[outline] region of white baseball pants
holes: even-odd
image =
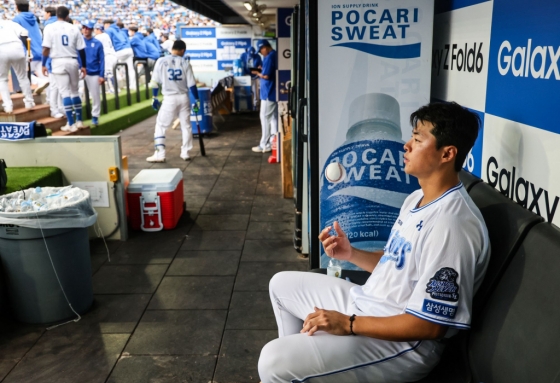
[[[260,147],[263,148],[270,146],[270,141],[271,135],[276,134],[278,130],[277,105],[276,101],[261,100],[260,111],[260,118],[261,122],[262,134],[260,143]]]
[[[192,127],[190,119],[191,108],[189,96],[186,94],[181,94],[177,95],[169,95],[164,97],[163,101],[158,113],[157,117],[154,137],[154,141],[158,158],[165,158],[165,138],[166,130],[172,125],[174,120],[178,117],[180,121],[182,136],[181,157],[187,157],[189,152],[193,148]]]
[[[116,56],[119,63],[126,63],[128,69],[130,85],[130,90],[136,90],[136,79],[135,75],[133,59],[134,55],[132,48],[126,48],[116,52]]]
[[[27,73],[27,64],[24,51],[20,42],[11,42],[11,43],[1,44],[0,47],[1,52],[0,57],[0,95],[2,98],[4,108],[13,108],[13,103],[11,99],[8,81],[8,77],[10,73],[10,68],[13,68],[21,88],[24,95],[25,102],[30,103],[34,102]]]
[[[55,76],[51,72],[49,75],[49,85],[48,100],[50,108],[51,114],[53,116],[59,113],[65,114],[65,110],[60,92],[56,82]]]
[[[72,98],[79,97],[79,64],[77,59],[69,58],[52,58],[52,73],[54,77],[62,99],[70,97]]]
[[[262,349],[258,365],[259,373],[262,383],[294,383],[298,382],[327,383],[349,383],[410,382],[418,380],[428,374],[438,361],[445,345],[436,341],[390,342],[362,336],[336,336],[320,331],[311,336],[300,333],[305,317],[314,311],[314,307],[342,312],[347,315],[367,316],[375,314],[361,312],[355,305],[350,296],[350,289],[356,285],[345,280],[320,274],[304,272],[282,272],[275,275],[270,282],[270,295],[279,331],[279,338],[270,342]]]
[[[91,112],[93,117],[99,117],[101,108],[101,96],[100,98],[101,90],[101,86],[99,83],[99,75],[86,75],[85,80],[90,97],[92,101],[92,110]]]
[[[105,55],[105,72],[106,86],[107,86],[109,90],[113,90],[114,86],[113,79],[114,74],[113,72],[114,66],[117,62],[117,57],[113,54],[108,54],[110,55]]]
[[[259,90],[260,80],[259,78],[252,78],[251,81],[251,85],[253,100],[253,110],[257,110],[259,106],[260,102],[260,94]]]

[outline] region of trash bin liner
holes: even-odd
[[[89,192],[73,187],[72,192],[75,200],[63,206],[39,211],[17,212],[0,212],[0,259],[8,292],[8,296],[14,316],[17,320],[27,323],[52,323],[75,317],[64,296],[61,285],[75,312],[82,314],[88,310],[93,301],[89,239],[87,227],[96,222],[97,214],[91,205]],[[1,197],[10,200],[14,198],[23,199],[23,193],[27,198],[37,189],[29,189]],[[63,194],[70,189],[66,188],[42,188],[45,194]],[[7,202],[0,199],[0,204]]]

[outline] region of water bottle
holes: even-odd
[[[341,267],[340,261],[334,258],[330,258],[329,263],[327,269],[327,275],[329,276],[333,276],[339,278],[341,277],[342,268]]]
[[[332,152],[326,162],[321,174],[320,185],[320,218],[321,228],[332,226],[334,221],[338,221],[353,246],[360,249],[370,251],[382,249],[389,237],[391,229],[397,218],[403,202],[410,193],[419,188],[418,180],[404,172],[404,152],[400,120],[400,106],[396,99],[384,93],[370,93],[358,97],[351,103],[349,111],[349,126],[344,143]],[[321,258],[321,267],[327,267],[330,258],[323,251]],[[343,260],[340,265],[344,269],[359,269],[358,267]]]

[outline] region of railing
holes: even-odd
[[[115,110],[119,110],[121,108],[121,104],[119,94],[119,85],[117,72],[118,68],[124,67],[127,101],[128,106],[132,106],[132,101],[130,85],[131,81],[128,69],[127,63],[116,63],[113,69],[113,76],[110,78],[106,78],[106,80],[101,86],[101,113],[105,115],[109,113],[107,98],[107,82],[112,82],[112,88],[114,89],[115,105]],[[142,74],[141,72],[139,75],[138,66],[141,65],[144,71],[143,75],[145,76],[145,98],[146,100],[150,98],[150,94],[149,83],[151,79],[150,72],[150,67],[147,60],[134,60],[134,66],[136,90],[136,103],[141,103],[140,78]],[[90,91],[88,88],[87,83],[84,78],[85,113],[86,119],[92,119],[92,107],[90,99]]]

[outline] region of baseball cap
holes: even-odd
[[[84,27],[85,27],[89,29],[93,29],[95,24],[92,20],[85,20],[81,22],[83,28]]]
[[[102,24],[98,23],[97,22],[94,26],[94,29],[97,29],[102,31],[104,30],[104,26]]]
[[[264,47],[269,47],[271,46],[267,39],[259,39],[257,43],[257,51],[260,52],[261,48]]]

